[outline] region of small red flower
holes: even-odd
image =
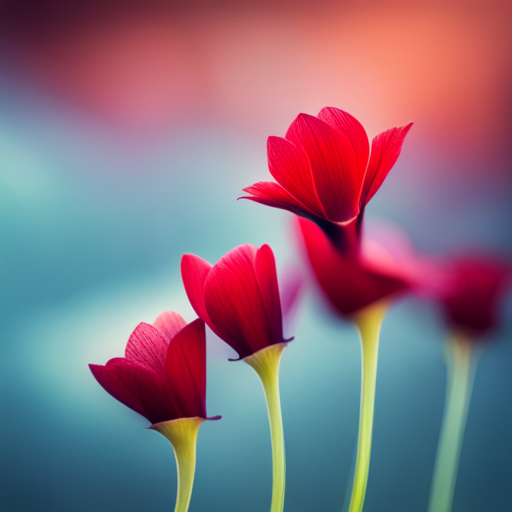
[[[400,239],[391,240],[388,233],[388,247],[373,241],[365,239],[360,257],[348,255],[337,249],[323,232],[313,223],[304,219],[298,219],[301,233],[313,271],[322,290],[337,313],[345,317],[351,317],[359,311],[374,303],[386,298],[394,298],[412,289],[425,293],[437,292],[445,287],[444,276],[433,264],[414,255],[401,236]]]
[[[469,334],[471,338],[477,337],[496,327],[497,323],[497,315],[500,302],[511,283],[511,271],[505,264],[489,258],[477,257],[462,257],[455,260],[449,265],[453,281],[453,287],[452,292],[442,300],[443,307],[446,319],[452,329]]]
[[[315,222],[339,245],[345,245],[353,234],[346,224],[361,219],[366,205],[380,187],[399,156],[404,139],[413,123],[403,127],[389,129],[374,138],[370,147],[368,137],[363,127],[353,116],[337,108],[327,107],[320,111],[317,117],[301,114],[293,121],[284,138],[268,137],[268,160],[270,172],[277,182],[259,182],[243,190],[252,196],[243,197],[269,206],[286,210]]]
[[[198,319],[187,325],[181,316],[176,313],[168,311],[159,315],[153,325],[141,323],[135,328],[128,341],[125,351],[125,357],[110,359],[105,366],[90,364],[90,368],[95,378],[106,391],[122,403],[145,417],[153,424],[183,418],[219,419],[221,417],[207,418],[205,401],[206,389],[206,350],[204,321]]]
[[[232,250],[225,255],[213,266],[204,260],[192,254],[185,254],[182,258],[181,267],[182,277],[187,295],[195,311],[217,335],[238,352],[240,360],[268,346],[289,341],[284,339],[281,308],[274,256],[268,244],[258,248],[247,243]]]

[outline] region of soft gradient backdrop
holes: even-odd
[[[415,122],[398,163],[367,210],[369,219],[390,220],[403,228],[419,250],[439,255],[473,249],[512,255],[511,147],[512,123],[512,3],[503,1],[267,2],[82,2],[0,1],[0,286],[1,301],[0,394],[0,511],[5,512],[170,511],[174,505],[176,472],[171,446],[161,435],[144,429],[147,423],[104,392],[91,376],[87,365],[121,355],[130,332],[140,320],[150,322],[163,310],[172,309],[193,320],[179,276],[179,258],[188,251],[213,261],[239,243],[271,244],[283,272],[304,264],[290,214],[236,199],[244,186],[269,178],[266,163],[266,136],[283,134],[298,112],[314,114],[328,104],[355,114],[372,136],[389,127]],[[325,313],[313,287],[308,287],[293,327],[296,338],[283,357],[281,382],[288,465],[287,512],[342,511],[353,463],[358,421],[360,354],[355,330]],[[443,325],[434,306],[418,299],[405,299],[393,308],[383,326],[372,461],[365,512],[425,512],[444,401],[445,373],[442,357]],[[209,341],[208,410],[224,419],[201,427],[195,488],[190,511],[261,512],[269,508],[271,487],[270,439],[263,395],[255,372],[243,363],[228,363],[229,351],[213,335]],[[501,311],[503,329],[491,337],[478,367],[452,512],[509,512],[512,507],[512,301],[507,300]]]

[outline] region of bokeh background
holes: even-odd
[[[510,257],[512,249],[512,143],[512,3],[498,0],[392,1],[95,1],[4,1],[0,2],[0,277],[1,281],[0,416],[0,511],[171,511],[175,495],[175,466],[171,446],[157,433],[143,429],[148,423],[108,396],[92,378],[87,366],[122,354],[128,335],[139,321],[152,321],[162,310],[173,309],[193,320],[178,273],[181,254],[191,251],[213,262],[239,243],[271,244],[283,273],[302,266],[302,258],[290,214],[236,199],[244,186],[270,178],[266,166],[266,136],[283,134],[299,111],[314,114],[327,105],[348,110],[373,134],[414,120],[399,161],[367,210],[367,218],[394,222],[406,232],[419,251],[439,255],[476,249]],[[293,326],[296,338],[283,357],[281,378],[288,465],[287,512],[342,510],[353,465],[357,432],[360,368],[359,344],[353,328],[325,312],[315,290],[308,286]],[[442,356],[443,325],[434,303],[408,297],[395,306],[384,323],[377,393],[374,446],[365,512],[420,512],[426,510],[444,399],[445,371]],[[267,511],[271,493],[271,465],[267,417],[259,381],[248,365],[227,362],[228,350],[212,336],[209,340],[208,412],[223,415],[222,421],[204,425],[200,432],[196,483],[190,511]],[[477,372],[452,512],[511,511],[512,505],[512,300],[502,303],[500,331],[489,337]]]

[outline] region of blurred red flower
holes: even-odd
[[[268,244],[258,248],[247,243],[232,250],[225,255],[213,266],[197,256],[190,254],[183,255],[181,265],[182,277],[187,295],[195,311],[217,335],[238,352],[240,360],[264,348],[276,344],[287,342],[283,336],[282,316],[274,256]]]
[[[300,230],[312,269],[322,290],[335,311],[348,319],[359,311],[385,298],[394,298],[412,289],[424,294],[438,294],[447,287],[445,274],[432,262],[413,253],[402,233],[392,232],[388,229],[380,228],[381,242],[365,239],[361,253],[357,258],[338,250],[320,228],[308,220],[298,218]]]
[[[90,368],[95,378],[106,391],[122,403],[145,417],[153,424],[183,418],[219,419],[221,417],[207,418],[205,401],[206,391],[206,347],[204,322],[199,318],[187,325],[181,316],[176,313],[168,311],[159,315],[153,325],[141,323],[135,328],[128,341],[125,351],[125,357],[110,359],[105,366],[90,364]]]
[[[243,190],[252,195],[243,197],[265,205],[286,210],[313,221],[322,228],[337,245],[345,249],[351,247],[354,237],[358,238],[360,224],[367,204],[380,187],[399,156],[404,139],[413,123],[403,127],[389,129],[374,138],[370,147],[368,137],[363,127],[353,116],[337,108],[327,107],[320,111],[317,117],[301,114],[292,122],[284,138],[272,136],[268,138],[268,160],[270,172],[277,182],[259,182]]]
[[[510,267],[502,262],[486,257],[461,257],[453,260],[449,266],[453,281],[452,292],[442,299],[443,309],[447,322],[453,330],[467,334],[473,339],[496,327],[500,302],[511,283],[512,273]]]

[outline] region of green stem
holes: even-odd
[[[447,390],[443,420],[435,465],[428,512],[451,512],[454,491],[464,433],[476,366],[477,358],[472,356],[472,341],[461,335],[455,333],[446,343],[448,374]]]
[[[282,512],[284,506],[285,484],[285,451],[283,427],[281,410],[279,388],[279,366],[282,353],[287,344],[283,343],[267,347],[245,358],[244,361],[255,369],[262,382],[266,398],[269,417],[271,436],[273,468],[273,488],[271,506],[271,512]]]
[[[158,431],[172,443],[176,459],[178,480],[175,512],[187,512],[189,507],[193,486],[195,472],[196,458],[196,446],[198,430],[204,419],[195,417],[196,418],[182,418],[175,420],[154,424],[150,428]]]
[[[360,311],[353,319],[360,333],[362,357],[362,380],[358,446],[352,494],[349,507],[349,512],[361,512],[363,508],[367,485],[369,471],[372,437],[377,367],[380,330],[382,322],[387,310],[387,304],[377,303]]]

